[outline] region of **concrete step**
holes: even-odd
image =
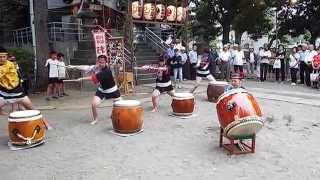
[[[138,85],[145,84],[150,84],[155,83],[155,78],[153,79],[138,79],[137,82]]]

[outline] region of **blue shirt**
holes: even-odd
[[[168,48],[166,52],[169,57],[170,58],[174,57],[175,53],[174,54],[174,49],[172,48]]]

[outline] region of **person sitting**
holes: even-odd
[[[236,73],[232,75],[231,80],[231,84],[228,86],[226,86],[225,92],[235,89],[239,89],[240,88],[245,89],[242,85],[242,81],[243,77],[240,74]]]

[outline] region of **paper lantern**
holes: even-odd
[[[183,7],[178,7],[177,10],[177,21],[180,22],[185,21],[186,17],[186,9]]]
[[[144,6],[144,18],[147,20],[153,20],[155,17],[156,12],[155,5],[152,3],[146,3]]]
[[[176,20],[177,12],[176,12],[177,10],[175,6],[170,5],[170,7],[169,5],[166,9],[166,16],[168,21],[172,22]]]
[[[165,17],[165,6],[162,4],[157,4],[156,7],[156,20],[163,20]]]
[[[136,19],[140,19],[142,16],[142,8],[140,3],[138,2],[140,1],[136,1],[132,3],[132,17]]]

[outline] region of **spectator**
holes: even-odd
[[[226,45],[224,45],[222,50],[219,55],[219,62],[221,63],[221,67],[222,79],[227,80],[225,81],[229,81],[230,75],[230,66],[231,54],[229,50],[228,51],[228,46]]]
[[[299,63],[300,55],[297,50],[297,47],[293,47],[292,52],[289,57],[289,64],[291,77],[291,81],[292,81],[291,85],[295,86],[297,82],[297,74],[299,67]]]
[[[48,73],[48,80],[47,95],[46,100],[49,101],[50,99],[51,98],[58,99],[58,95],[57,97],[58,91],[58,63],[59,63],[57,59],[57,53],[54,51],[53,50],[50,54],[50,58],[46,61],[45,67],[47,67],[49,72]]]
[[[266,44],[264,46],[264,50],[260,52],[261,57],[260,68],[260,78],[261,82],[264,82],[266,80],[268,68],[269,63],[269,59],[270,59],[272,54],[271,53],[271,52]]]
[[[240,75],[240,76],[244,77],[243,67],[245,59],[244,54],[244,53],[241,49],[239,45],[235,44],[234,47],[234,69],[235,73],[239,73]]]
[[[254,50],[255,49],[251,48],[249,50],[249,66],[250,72],[253,76],[254,73],[255,61],[255,55]]]
[[[285,80],[285,52],[286,54],[285,49],[283,45],[279,45],[277,55],[277,59],[279,59],[281,64],[280,65],[281,81],[282,82],[286,81]],[[279,74],[277,75],[279,76]],[[279,77],[277,78],[279,79]]]
[[[302,47],[300,53],[300,65],[299,63],[300,67],[300,84],[304,84],[305,82],[305,72],[308,71],[307,65],[305,63],[306,56],[308,52],[307,48],[308,50],[308,48],[307,44],[302,44]],[[307,83],[308,85],[308,82]]]
[[[196,69],[198,69],[194,67],[196,66],[198,60],[197,47],[198,46],[193,46],[193,48],[189,53],[190,69],[190,79],[192,80],[196,80]]]
[[[190,79],[190,64],[188,60],[188,56],[186,52],[186,49],[183,47],[181,51],[181,55],[183,66],[182,70],[183,74],[183,76],[184,80],[189,79]]]
[[[311,74],[313,70],[312,68],[312,64],[311,64],[313,60],[313,58],[317,55],[317,51],[314,50],[314,45],[310,44],[308,47],[308,49],[307,53],[305,57],[304,65],[305,75],[306,84],[309,88],[311,85],[310,76],[310,72]]]
[[[65,80],[66,76],[66,70],[64,60],[64,55],[62,53],[58,53],[57,57],[59,62],[58,63],[58,75],[59,79],[57,85],[58,83],[58,96],[60,97],[67,96],[69,95],[65,93],[64,83],[63,80]]]
[[[174,77],[174,82],[175,86],[178,86],[176,87],[181,88],[181,83],[183,79],[182,74],[182,68],[183,64],[182,62],[182,58],[179,52],[177,51],[180,51],[176,49],[174,50],[175,54],[174,57],[172,59],[171,64],[173,69]]]

